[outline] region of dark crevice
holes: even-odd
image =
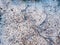
[[[58,4],[59,7],[60,5],[60,0],[57,0]]]
[[[0,12],[0,22],[2,19],[2,15],[4,14]]]

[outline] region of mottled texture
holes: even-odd
[[[58,0],[0,0],[0,45],[60,45],[60,4],[59,6],[60,1]]]

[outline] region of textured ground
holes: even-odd
[[[27,0],[28,1],[24,0],[25,1],[21,0],[0,0],[0,45],[60,45],[60,1],[58,0],[36,0],[36,2],[33,0],[29,0],[31,1]]]

